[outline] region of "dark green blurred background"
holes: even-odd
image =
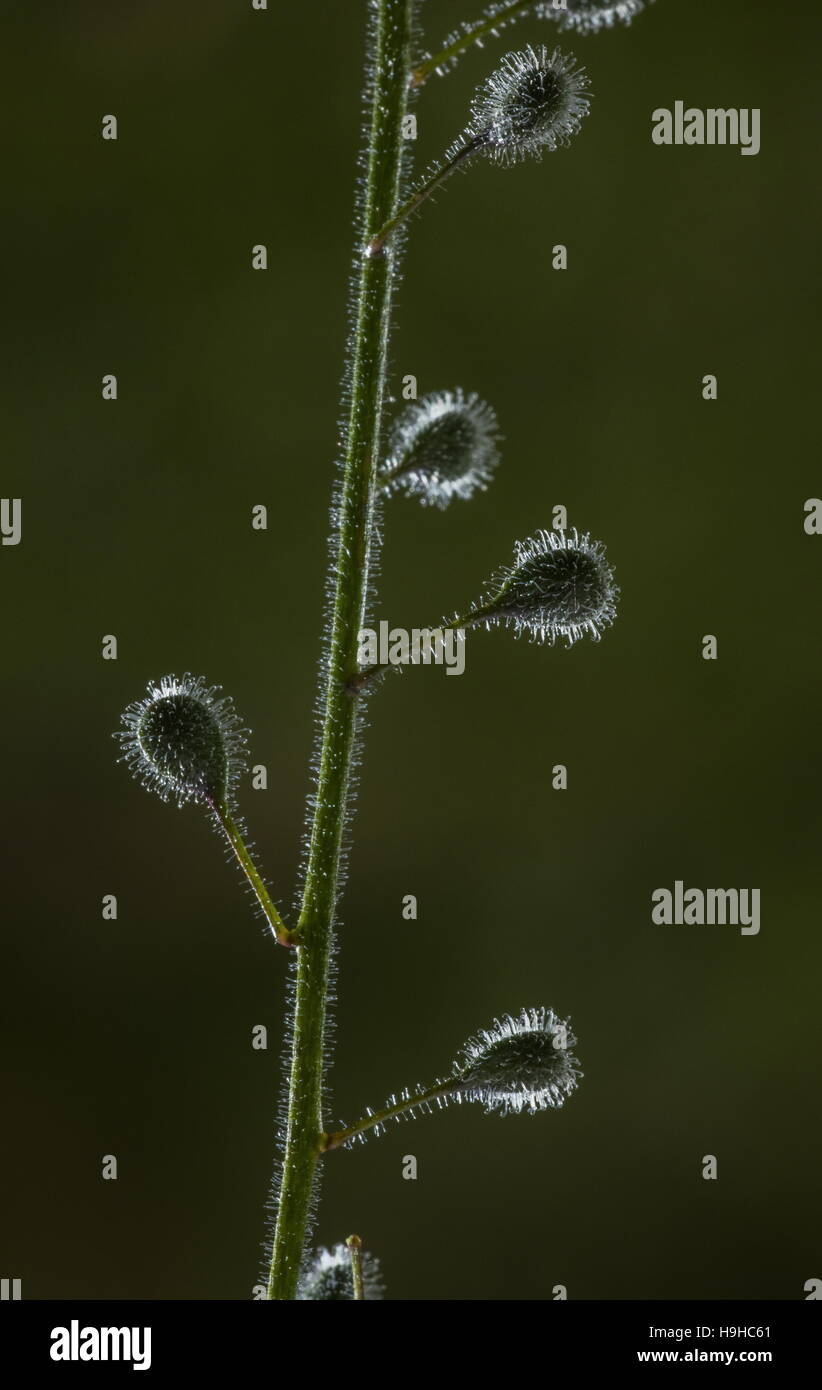
[[[490,492],[436,515],[398,499],[388,513],[378,616],[412,627],[474,599],[484,579],[564,503],[571,523],[605,540],[623,590],[619,620],[601,644],[544,650],[500,632],[470,639],[463,679],[429,668],[387,682],[371,705],[340,950],[332,1118],[349,1120],[396,1088],[442,1073],[465,1037],[503,1011],[543,1002],[572,1017],[587,1078],[562,1113],[501,1121],[471,1108],[420,1121],[327,1162],[317,1240],[330,1244],[356,1229],[382,1258],[391,1298],[547,1299],[561,1282],[572,1298],[802,1298],[804,1281],[822,1275],[819,1235],[819,582],[822,541],[803,534],[804,500],[822,493],[817,444],[818,1],[661,0],[629,29],[563,42],[590,68],[593,112],[570,150],[512,171],[481,165],[454,182],[415,225],[400,294],[391,389],[413,372],[422,392],[460,384],[494,403],[506,438],[504,463]],[[306,792],[346,306],[365,3],[247,3],[147,0],[131,7],[75,3],[52,15],[12,5],[3,182],[6,295],[3,495],[23,498],[23,544],[1,550],[5,650],[2,1275],[23,1278],[23,1297],[248,1298],[258,1274],[280,1081],[286,957],[272,947],[203,816],[149,798],[117,763],[110,731],[150,678],[190,669],[224,685],[253,730],[252,761],[268,764],[270,790],[240,797],[274,893],[287,902],[295,886]],[[504,50],[556,38],[553,26],[529,20],[425,90],[418,108],[420,166],[458,135],[472,90]],[[760,886],[763,930],[652,926],[649,895],[679,878],[694,886]],[[762,152],[654,147],[652,110],[685,104],[762,108]],[[436,43],[478,0],[427,0],[428,35]],[[251,505],[268,504],[269,532],[250,530]],[[117,373],[121,399],[101,401],[101,376]],[[268,244],[269,271],[250,270],[250,247]],[[569,271],[551,270],[551,246],[568,244]],[[100,920],[104,893],[119,896],[118,922]],[[118,143],[99,138],[105,113],[119,116]],[[569,791],[551,791],[551,768],[568,765]],[[269,1028],[269,1052],[251,1050],[251,1027]],[[100,660],[106,633],[119,636],[119,661]],[[703,634],[718,635],[719,661],[701,659]],[[401,898],[418,896],[419,922],[402,921]],[[719,401],[702,401],[701,380],[717,373]],[[119,1158],[117,1183],[99,1177],[107,1153]],[[706,1153],[719,1157],[719,1181],[701,1179]],[[400,1177],[406,1153],[419,1161],[417,1182]]]

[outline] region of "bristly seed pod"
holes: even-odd
[[[331,1251],[321,1247],[305,1266],[301,1275],[296,1295],[297,1301],[354,1301],[354,1289],[350,1253],[345,1244],[339,1243]],[[361,1256],[364,1301],[378,1301],[384,1298],[384,1288],[378,1258],[369,1252],[364,1252]]]
[[[593,33],[605,27],[613,27],[616,22],[627,24],[645,8],[646,0],[566,0],[566,8],[558,9],[550,2],[538,6],[537,14],[555,21],[563,31],[575,30],[581,33]]]
[[[433,72],[443,75],[451,69],[472,43],[482,47],[489,34],[496,36],[510,25],[529,15],[553,21],[563,31],[573,30],[583,33],[592,33],[600,29],[613,26],[617,21],[627,24],[653,0],[491,0],[480,18],[461,21],[457,29],[450,34],[436,55],[426,54],[411,72],[412,86],[419,86]]]
[[[122,729],[115,735],[124,750],[120,761],[126,761],[137,777],[165,801],[175,798],[179,807],[192,800],[206,807],[222,830],[277,941],[290,947],[300,943],[299,928],[291,931],[283,921],[251,855],[242,823],[235,818],[236,785],[246,763],[246,733],[237,717],[230,697],[219,697],[220,686],[208,687],[204,679],[186,673],[182,677],[166,676],[157,684],[149,683],[146,696],[127,707],[122,716]]]
[[[387,496],[398,491],[418,498],[423,506],[447,507],[453,498],[468,499],[477,491],[486,489],[499,460],[499,433],[495,412],[475,394],[465,395],[458,389],[431,394],[412,404],[398,417],[392,429],[388,456],[381,469],[383,493]]]
[[[191,800],[211,807],[228,806],[232,801],[236,782],[244,767],[245,734],[229,697],[218,698],[220,686],[208,687],[204,679],[186,673],[182,677],[164,676],[158,684],[150,683],[145,697],[127,707],[122,716],[123,729],[115,735],[121,742],[124,760],[145,785],[166,800],[176,798],[179,807]]]
[[[366,244],[365,254],[370,257],[381,255],[393,234],[455,171],[482,153],[502,165],[514,164],[530,156],[540,158],[545,150],[554,151],[576,134],[589,109],[588,78],[571,55],[563,55],[557,48],[550,55],[544,45],[537,49],[529,47],[520,52],[508,54],[475,95],[471,107],[471,122],[463,135],[448,151],[444,161]]]
[[[506,55],[497,69],[489,76],[472,101],[472,121],[466,136],[469,149],[487,153],[499,163],[511,165],[531,156],[539,158],[545,150],[554,151],[578,132],[589,110],[588,79],[573,57],[555,49],[551,54],[543,45],[535,49],[529,45],[525,50]]]
[[[596,641],[600,639],[601,629],[613,624],[619,592],[602,544],[574,531],[542,531],[526,541],[516,543],[514,563],[491,580],[487,596],[470,611],[465,622],[473,626],[503,624],[515,627],[517,635],[527,631],[532,639],[553,644],[560,635],[570,647],[587,633]]]
[[[531,1114],[560,1107],[576,1088],[582,1075],[577,1058],[568,1050],[577,1043],[567,1021],[560,1020],[549,1007],[523,1009],[516,1018],[506,1015],[468,1041],[456,1066],[460,1081],[453,1094],[460,1099],[482,1102],[487,1113],[498,1111],[503,1115],[527,1111]]]
[[[407,1088],[389,1097],[384,1109],[368,1109],[357,1124],[323,1135],[322,1151],[326,1152],[384,1132],[388,1122],[413,1117],[447,1107],[451,1103],[480,1102],[488,1113],[497,1112],[504,1116],[525,1111],[532,1114],[561,1107],[576,1088],[583,1074],[576,1057],[570,1050],[577,1042],[570,1029],[570,1020],[561,1020],[549,1007],[522,1009],[516,1017],[507,1014],[468,1040],[454,1064],[451,1074],[427,1087]]]

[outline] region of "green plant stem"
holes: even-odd
[[[533,8],[534,0],[514,0],[492,16],[485,15],[466,28],[463,33],[434,55],[420,63],[412,70],[410,79],[413,87],[419,87],[438,69],[459,58],[466,49],[498,31],[502,27],[512,22],[529,9]]]
[[[386,244],[393,234],[462,163],[478,152],[484,142],[484,137],[475,137],[462,146],[442,165],[436,169],[434,173],[398,210],[381,228],[368,244],[368,255],[373,256],[381,254]]]
[[[280,944],[291,947],[296,945],[299,939],[299,933],[291,930],[286,926],[270,896],[247,848],[238,826],[224,803],[214,805],[214,812],[231,848],[235,855],[258,901],[275,937]]]
[[[328,978],[334,916],[339,886],[341,846],[349,796],[358,709],[346,686],[357,668],[358,634],[364,619],[368,587],[390,319],[397,253],[394,246],[387,255],[374,258],[362,254],[355,286],[353,356],[348,383],[344,470],[338,502],[330,637],[325,681],[319,767],[302,904],[300,916],[286,1136],[268,1288],[269,1299],[290,1300],[295,1296],[307,1231],[315,1173],[323,1130],[322,1099]],[[368,58],[372,99],[366,139],[366,188],[358,231],[360,248],[389,219],[401,198],[405,148],[402,125],[408,102],[408,77],[416,0],[372,0]]]
[[[325,1153],[341,1146],[356,1136],[412,1110],[423,1104],[451,1094],[458,1088],[460,1077],[456,1076],[436,1083],[425,1091],[403,1099],[393,1105],[371,1113],[351,1127],[330,1133],[321,1136],[321,1152]]]
[[[475,608],[467,615],[456,617],[447,624],[430,629],[420,629],[430,633],[429,641],[440,638],[447,632],[463,632],[479,625],[484,622],[489,612],[493,611],[493,605]],[[348,687],[352,694],[359,694],[377,678],[393,667],[384,664],[376,663],[359,669],[349,678]]]
[[[347,1238],[346,1244],[350,1254],[354,1301],[364,1301],[364,1290],[363,1283],[361,1249],[362,1243],[360,1237],[356,1235],[352,1235]]]

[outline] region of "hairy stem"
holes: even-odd
[[[462,32],[443,48],[416,66],[411,73],[411,86],[420,87],[437,69],[446,68],[460,57],[467,48],[498,32],[500,28],[511,23],[533,7],[535,0],[512,0],[506,5],[501,5],[494,15],[487,12],[476,21],[466,24]]]
[[[248,850],[238,826],[224,803],[214,804],[214,812],[239,863],[259,903],[273,933],[279,943],[286,946],[294,946],[299,939],[298,933],[290,930],[283,921],[265,886]]]
[[[364,1294],[361,1251],[362,1243],[360,1237],[352,1234],[346,1241],[350,1256],[352,1276],[353,1294],[354,1301],[364,1301]]]
[[[484,137],[472,139],[456,151],[442,166],[438,167],[421,188],[416,191],[380,229],[368,244],[368,254],[372,257],[382,253],[387,242],[396,231],[447,178],[467,159],[471,158],[483,145]]]
[[[404,168],[403,118],[406,112],[415,0],[371,0],[367,63],[370,83],[370,110],[366,132],[365,191],[357,228],[360,262],[354,286],[354,326],[347,386],[344,467],[336,514],[331,623],[325,678],[319,766],[300,919],[286,1137],[268,1289],[269,1299],[291,1300],[295,1295],[308,1226],[315,1173],[323,1131],[322,1100],[329,965],[335,908],[339,888],[341,847],[349,796],[358,707],[348,691],[348,681],[357,669],[358,633],[363,623],[368,589],[388,338],[397,253],[395,244],[385,256],[368,257],[361,248],[390,217],[401,199]]]
[[[431,645],[441,641],[446,633],[453,632],[457,634],[459,640],[464,640],[464,634],[468,630],[482,625],[488,616],[494,609],[494,605],[490,603],[483,606],[477,606],[465,615],[456,617],[446,624],[442,624],[435,628],[420,629],[428,634],[428,640]],[[352,694],[359,694],[379,677],[392,668],[380,662],[359,668],[349,679],[348,687]]]
[[[353,1126],[321,1136],[321,1152],[325,1153],[343,1145],[353,1138],[419,1107],[454,1093],[459,1088],[460,1076],[453,1076],[444,1081],[438,1082],[422,1092],[401,1097],[399,1101],[379,1111],[371,1112]]]

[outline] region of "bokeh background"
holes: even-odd
[[[441,1073],[467,1035],[503,1011],[545,1002],[573,1020],[586,1080],[562,1113],[502,1121],[465,1108],[404,1126],[327,1164],[316,1240],[330,1244],[356,1229],[382,1258],[391,1299],[549,1299],[558,1283],[575,1299],[802,1298],[805,1280],[822,1276],[819,1222],[820,540],[803,534],[804,500],[822,493],[817,447],[819,6],[660,0],[629,29],[563,41],[590,68],[594,110],[571,149],[514,171],[476,165],[415,224],[399,300],[391,383],[413,372],[422,392],[460,384],[494,403],[506,438],[504,463],[489,493],[437,515],[398,499],[387,514],[378,616],[412,627],[472,600],[489,574],[562,503],[572,523],[606,541],[622,587],[620,619],[601,644],[543,650],[502,632],[470,638],[464,678],[426,668],[389,681],[371,704],[339,952],[332,1118],[349,1120],[396,1088]],[[271,4],[145,0],[134,8],[78,2],[51,13],[12,5],[3,188],[6,295],[3,494],[23,498],[23,544],[2,550],[4,758],[2,1274],[22,1278],[24,1297],[248,1298],[258,1275],[275,1141],[287,973],[203,816],[149,798],[118,765],[110,731],[150,678],[190,669],[226,686],[253,732],[251,760],[268,765],[269,791],[242,790],[242,807],[275,893],[288,903],[296,884],[308,773],[348,281],[365,3]],[[532,19],[427,87],[418,106],[420,167],[461,130],[472,91],[505,49],[555,39],[553,27]],[[762,152],[654,147],[650,113],[680,98],[691,104],[762,108]],[[649,895],[679,878],[694,886],[759,886],[763,929],[653,926]],[[425,22],[434,43],[477,5],[427,0]],[[105,113],[119,116],[118,143],[99,138]],[[250,247],[268,245],[268,272],[250,269]],[[119,1181],[101,1181],[102,1155],[119,1157]],[[255,503],[269,506],[267,534],[249,527]],[[116,405],[99,396],[106,372],[120,379]],[[568,272],[551,270],[551,247],[569,246]],[[118,921],[100,919],[104,893],[119,897]],[[252,1051],[251,1028],[269,1027],[269,1051]],[[568,791],[550,789],[556,762],[569,767]],[[106,633],[119,637],[119,660],[100,659]],[[705,633],[718,636],[719,661],[701,659]],[[720,379],[716,404],[700,396],[707,372]],[[719,1181],[702,1180],[704,1154],[718,1156]],[[407,893],[418,896],[418,922],[401,918]],[[400,1176],[408,1153],[418,1157],[418,1181]]]

